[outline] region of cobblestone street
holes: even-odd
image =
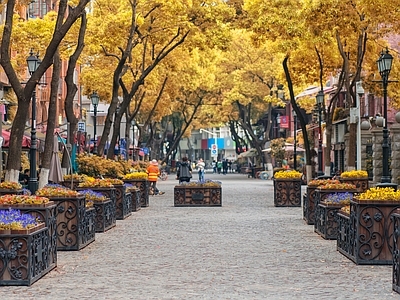
[[[392,266],[358,266],[336,251],[336,241],[323,239],[314,232],[314,226],[304,224],[301,208],[275,208],[273,204],[273,181],[252,179],[240,174],[221,175],[206,173],[206,178],[222,180],[222,207],[173,207],[173,186],[177,183],[172,174],[167,181],[158,181],[158,187],[166,194],[159,196],[150,196],[150,206],[132,214],[129,218],[117,221],[117,226],[105,233],[97,233],[95,242],[80,251],[58,252],[58,267],[30,287],[0,287],[0,300],[19,299],[399,299],[400,295],[392,291]]]

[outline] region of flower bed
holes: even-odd
[[[149,205],[149,182],[146,176],[146,179],[142,178],[129,179],[125,178],[123,179],[124,183],[128,183],[133,185],[137,187],[140,191],[140,206],[143,207],[148,207]],[[139,173],[143,173],[141,172],[136,172]]]
[[[17,194],[22,195],[24,192],[21,184],[17,182],[10,182],[6,181],[0,183],[0,195],[15,194]]]
[[[355,170],[351,171],[343,172],[340,177],[339,182],[352,184],[356,186],[357,192],[361,193],[366,191],[369,187],[368,173],[366,171],[358,170]]]
[[[345,222],[339,228],[339,232],[338,251],[350,259],[357,264],[369,264],[373,265],[378,264],[393,264],[393,259],[394,239],[393,234],[394,230],[393,215],[400,206],[400,191],[395,191],[390,188],[371,188],[365,192],[360,194],[350,202],[350,211],[349,220],[347,226]],[[345,215],[343,213],[338,214]]]
[[[114,184],[116,200],[116,216],[117,220],[122,220],[128,217],[132,214],[132,201],[130,197],[127,197],[126,192],[126,185],[125,187],[123,183],[121,180],[121,184]]]
[[[61,184],[66,187],[71,189],[75,189],[80,183],[85,181],[86,180],[88,176],[84,174],[73,174],[71,175],[64,175],[63,180],[64,180]]]
[[[345,192],[341,193],[336,193],[328,194],[325,198],[325,200],[319,203],[316,211],[314,228],[315,232],[325,239],[337,239],[338,226],[338,219],[337,214],[343,206],[348,205],[353,197],[353,193]]]
[[[141,193],[139,189],[131,184],[127,183],[125,183],[126,189],[127,192],[130,193],[131,197],[131,201],[132,211],[135,212],[141,209],[141,203],[140,201]]]
[[[57,204],[57,251],[76,250],[80,250],[95,240],[95,228],[94,224],[95,212],[94,208],[87,209],[85,196],[80,194],[76,191],[74,191],[59,185],[48,185],[37,191],[37,195],[45,196]]]
[[[6,195],[1,197],[0,198],[0,209],[4,210],[10,208],[17,209],[23,214],[28,214],[32,216],[36,219],[44,223],[48,230],[49,238],[48,236],[49,250],[49,254],[48,252],[50,267],[53,268],[57,266],[57,232],[56,209],[56,204],[48,199],[48,198],[36,196],[12,195]]]
[[[95,221],[95,231],[100,233],[108,230],[116,226],[116,214],[115,205],[111,199],[106,197],[101,193],[89,189],[87,190],[83,190],[79,192],[86,197],[86,201],[89,201],[93,203],[93,206],[96,212]]]
[[[309,226],[310,225],[314,225],[315,221],[315,191],[319,186],[324,185],[330,183],[336,184],[341,183],[337,180],[327,179],[316,179],[310,181],[306,189],[306,193],[303,196],[303,218]]]
[[[203,182],[197,182],[183,183],[174,187],[174,206],[180,207],[185,206],[222,206],[222,192],[221,183],[217,181],[207,180]]]
[[[274,181],[274,207],[301,207],[301,173],[296,171],[279,171],[275,173],[273,183]]]
[[[8,209],[4,210],[0,210],[0,285],[30,285],[46,274],[56,266],[50,262],[50,248],[48,228],[43,223],[39,223],[35,217],[28,214],[21,213],[21,211],[13,209]]]

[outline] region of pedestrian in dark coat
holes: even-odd
[[[192,169],[189,162],[187,157],[184,157],[177,170],[177,179],[179,179],[179,183],[184,182],[190,182],[190,180],[192,176]]]

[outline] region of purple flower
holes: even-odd
[[[0,224],[1,226],[6,228],[3,229],[10,229],[11,224],[16,224],[23,228],[31,227],[37,225],[37,220],[32,215],[28,214],[22,214],[20,210],[10,208],[7,210],[0,210]]]

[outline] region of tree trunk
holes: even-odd
[[[59,82],[61,67],[61,62],[60,58],[59,51],[56,51],[54,58],[51,85],[51,91],[49,103],[48,116],[47,127],[45,139],[45,144],[42,163],[42,167],[40,172],[39,183],[39,189],[43,187],[48,183],[48,179],[51,161],[54,145],[54,136],[55,124],[57,108],[57,103]]]
[[[40,79],[53,62],[54,55],[60,43],[76,20],[84,10],[87,4],[91,0],[80,0],[76,6],[68,11],[68,16],[66,17],[67,0],[60,0],[55,32],[45,52],[44,58],[38,68],[30,77],[24,88],[23,88],[12,64],[10,55],[11,51],[10,46],[16,0],[9,0],[7,4],[4,29],[0,47],[1,55],[0,63],[3,68],[18,99],[18,107],[11,131],[9,154],[5,179],[9,181],[18,181],[17,175],[19,171],[21,163],[21,147],[25,124],[26,112],[28,111],[32,93]],[[62,24],[58,28],[57,24]]]

